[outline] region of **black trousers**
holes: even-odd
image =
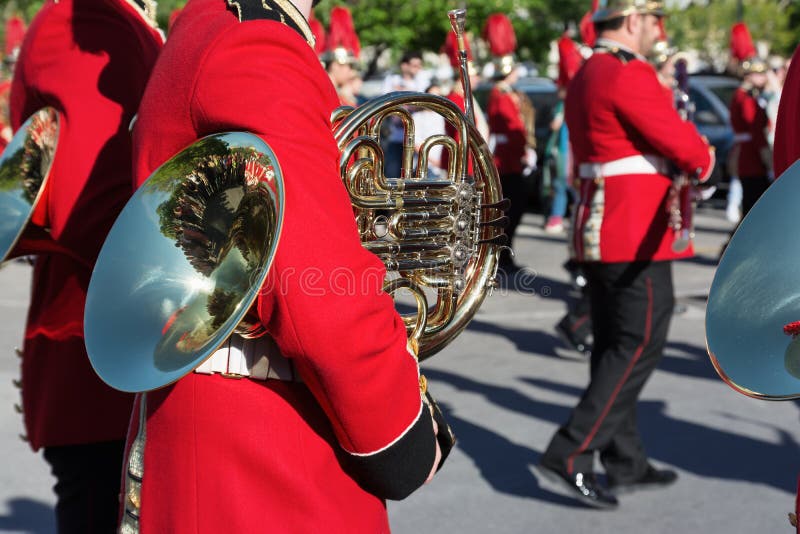
[[[744,177],[740,178],[742,186],[742,219],[746,215],[755,204],[763,193],[766,191],[770,184],[770,182],[768,178],[764,176],[758,177]]]
[[[552,439],[541,460],[543,465],[572,474],[579,472],[586,473],[593,471],[594,452],[598,451],[609,480],[614,483],[629,483],[641,477],[649,464],[637,427],[636,404],[642,388],[661,358],[674,306],[671,262],[635,262],[609,264],[593,263],[583,264],[590,292],[594,342],[591,358],[590,382],[566,424],[560,428]]]
[[[515,174],[505,174],[500,176],[501,185],[504,197],[510,199],[511,203],[510,207],[506,214],[509,218],[509,224],[504,230],[509,239],[508,245],[513,247],[513,240],[516,230],[519,225],[526,210],[528,201],[527,188],[521,174],[517,173]],[[501,266],[510,264],[512,261],[511,256],[507,249],[500,254]]]
[[[51,447],[44,448],[44,456],[57,480],[54,489],[57,497],[56,512],[56,521],[59,534],[112,534],[116,532],[120,508],[121,473],[122,473],[125,442],[122,440],[109,442]]]

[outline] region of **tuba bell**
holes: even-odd
[[[34,227],[44,236],[46,223],[46,206],[43,200],[49,187],[49,178],[56,152],[60,131],[60,115],[53,107],[46,107],[37,111],[23,123],[0,156],[0,261],[7,260],[25,231]],[[56,248],[52,243],[49,248]]]
[[[711,362],[722,379],[738,392],[751,397],[768,400],[784,400],[800,398],[800,288],[800,255],[794,241],[798,225],[796,213],[800,189],[800,160],[770,186],[746,216],[731,239],[718,266],[709,294],[706,315],[706,343]]]

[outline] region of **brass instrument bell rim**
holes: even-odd
[[[110,386],[124,392],[145,392],[169,386],[189,374],[214,354],[236,330],[241,321],[253,307],[272,268],[280,241],[285,215],[285,191],[283,173],[272,149],[258,136],[249,132],[224,132],[206,136],[185,147],[171,158],[160,165],[136,191],[117,218],[98,256],[87,293],[84,320],[86,347],[93,370]],[[256,266],[247,272],[247,289],[240,294],[234,308],[217,329],[212,327],[212,332],[198,349],[191,353],[187,352],[185,361],[163,370],[155,359],[159,344],[170,327],[169,320],[161,332],[161,340],[136,354],[125,354],[120,358],[114,353],[108,338],[113,338],[114,334],[103,331],[95,317],[112,311],[102,309],[104,296],[97,282],[98,276],[110,277],[109,271],[123,260],[113,253],[121,248],[112,242],[125,235],[121,225],[130,224],[131,215],[140,215],[143,210],[151,209],[144,214],[154,219],[151,207],[173,193],[186,182],[186,176],[170,178],[170,183],[173,187],[158,196],[147,197],[157,188],[148,186],[154,178],[168,173],[169,165],[185,155],[193,164],[200,164],[207,153],[189,159],[188,155],[198,144],[208,140],[228,142],[228,156],[233,148],[255,150],[259,157],[265,156],[274,170],[274,177],[267,181],[261,179],[251,187],[262,192],[263,203],[272,205],[273,226],[264,237],[272,242],[265,245]],[[176,256],[165,257],[163,262],[173,269],[160,276],[178,275],[168,281],[179,286],[186,281],[178,276],[183,272],[191,271],[190,261],[176,252]],[[170,239],[160,239],[159,243],[153,245],[146,260],[170,243]],[[146,224],[135,220],[143,234],[152,237],[153,220]],[[183,259],[177,266],[166,263],[176,258]],[[182,308],[172,312],[172,317],[179,317]],[[148,331],[148,342],[157,335]],[[126,370],[133,376],[126,376]]]
[[[797,224],[793,215],[796,210],[793,200],[800,194],[800,159],[769,187],[741,222],[721,257],[709,290],[704,323],[706,349],[712,365],[722,381],[740,394],[760,400],[780,401],[800,398],[800,378],[787,368],[788,351],[792,344],[782,327],[800,315],[799,294],[794,288],[800,269],[793,250],[789,236]]]
[[[56,124],[56,142],[53,148],[52,158],[48,169],[43,178],[36,195],[30,205],[30,208],[18,228],[14,237],[6,249],[0,252],[0,263],[9,260],[8,255],[12,252],[19,242],[29,225],[34,212],[50,183],[54,165],[58,151],[58,146],[61,133],[61,126],[62,122],[61,113],[52,106],[45,106],[32,114],[20,127],[9,143],[0,155],[0,168],[5,158],[9,156],[11,152],[7,149],[13,145],[18,136],[25,137],[29,135],[27,130],[36,116],[43,113],[52,114]],[[13,196],[13,193],[3,192],[0,195],[4,195],[8,194]],[[18,191],[23,187],[21,185],[13,191]],[[23,175],[18,174],[21,183]]]

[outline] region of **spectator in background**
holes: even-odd
[[[544,168],[554,171],[551,178],[552,196],[549,215],[545,224],[545,232],[557,234],[564,231],[564,219],[567,210],[569,186],[568,182],[571,177],[571,155],[568,130],[564,117],[564,101],[569,83],[579,68],[582,62],[582,58],[577,47],[565,31],[558,43],[559,59],[558,94],[559,100],[553,111],[553,118],[550,125],[551,133],[545,152],[546,157],[552,157],[552,164]]]
[[[411,51],[405,53],[402,57],[399,65],[400,73],[390,73],[384,80],[383,89],[384,94],[397,91],[413,91],[424,92],[429,85],[427,77],[422,73],[423,65],[422,54],[418,51]],[[384,168],[386,176],[396,178],[401,176],[404,135],[404,127],[400,119],[391,116],[384,125],[385,136],[382,142],[385,157]]]
[[[417,167],[421,156],[420,149],[425,140],[432,136],[445,134],[445,123],[444,116],[437,112],[430,109],[421,108],[421,109],[411,114],[415,125],[415,159]],[[428,152],[427,167],[426,171],[429,176],[435,178],[441,177],[445,172],[442,167],[442,157],[443,149],[441,145],[435,145]],[[434,79],[429,87],[424,91],[427,93],[442,96],[442,88],[438,80]]]

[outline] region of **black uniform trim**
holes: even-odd
[[[315,40],[305,18],[289,0],[226,0],[229,8],[234,10],[240,22],[252,20],[272,20],[283,24],[295,30],[313,47]]]
[[[628,62],[632,61],[638,57],[637,55],[630,51],[615,47],[610,48],[601,46],[595,48],[595,51],[604,52],[608,53],[620,60],[623,64],[627,64]]]
[[[396,500],[404,499],[423,484],[429,475],[435,459],[435,444],[436,438],[433,434],[432,416],[427,405],[423,404],[420,416],[401,438],[385,449],[377,453],[363,456],[352,454],[346,456],[345,460],[354,479],[367,491],[381,498]]]

